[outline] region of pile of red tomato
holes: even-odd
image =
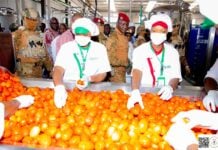
[[[152,93],[142,94],[142,96],[145,108],[143,110],[137,105],[129,111],[126,106],[129,95],[124,93],[120,88],[115,91],[101,91],[97,92],[91,91],[80,91],[76,88],[69,91],[66,105],[61,110],[55,107],[53,98],[54,94],[53,89],[48,88],[42,89],[38,87],[24,87],[20,82],[18,78],[14,76],[9,76],[3,72],[0,72],[0,100],[8,100],[19,95],[26,94],[31,94],[35,99],[34,104],[28,108],[18,110],[14,115],[5,120],[5,129],[3,137],[0,141],[0,143],[3,143],[15,145],[20,144],[24,146],[50,148],[54,147],[65,148],[75,148],[87,150],[96,149],[116,149],[128,150],[152,149],[150,150],[159,149],[168,150],[172,149],[164,139],[164,137],[171,124],[171,118],[177,114],[178,112],[193,109],[204,109],[201,101],[190,101],[187,99],[176,96],[168,101],[160,100],[158,95]],[[212,131],[208,130],[196,129],[194,133],[212,133]]]

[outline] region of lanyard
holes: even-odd
[[[164,60],[165,54],[165,48],[163,48],[162,53],[161,60],[159,59],[157,55],[156,55],[154,50],[151,44],[150,42],[150,44],[151,48],[158,60],[161,66],[160,71],[160,76],[163,76]]]
[[[82,78],[84,74],[83,73],[84,69],[85,71],[85,65],[87,58],[88,52],[90,48],[90,42],[87,47],[88,48],[84,48],[78,45],[80,52],[80,54],[82,58],[82,62],[80,62],[75,52],[74,54],[73,54],[78,66],[80,73],[80,78]],[[83,53],[83,51],[86,51],[86,54]]]

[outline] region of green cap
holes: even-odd
[[[89,30],[83,27],[76,27],[75,30],[75,34],[80,34],[85,35],[89,33]]]
[[[205,29],[209,28],[215,25],[215,23],[213,21],[206,17],[202,23],[201,22],[201,27]]]

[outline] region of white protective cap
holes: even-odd
[[[92,37],[93,36],[98,36],[99,34],[99,30],[96,24],[91,20],[87,18],[80,18],[76,20],[72,25],[72,31],[75,35],[75,30],[77,27],[81,27],[85,28],[90,31]]]
[[[204,0],[197,0],[197,1],[199,5],[200,13],[211,20],[216,24],[218,24],[218,20],[217,9],[217,0],[212,0],[208,1]]]
[[[135,27],[135,24],[132,22],[130,22],[129,25],[129,27]]]
[[[172,32],[172,21],[170,17],[166,14],[154,14],[156,15],[152,15],[150,19],[151,20],[148,20],[144,22],[145,26],[145,28],[149,28],[147,29],[151,30],[153,24],[160,21],[166,23],[168,27],[168,32]]]

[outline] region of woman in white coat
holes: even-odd
[[[83,80],[85,85],[75,84],[81,90],[87,87],[89,82],[99,82],[103,81],[106,76],[107,72],[111,71],[110,63],[109,62],[107,52],[105,46],[97,42],[91,41],[91,36],[95,36],[99,34],[99,31],[96,25],[90,19],[86,18],[80,18],[75,21],[72,25],[72,30],[75,36],[75,40],[69,42],[62,45],[58,54],[55,61],[54,68],[53,81],[55,86],[54,91],[55,91],[54,100],[56,107],[59,108],[63,107],[65,105],[67,97],[67,93],[63,81],[74,81]]]
[[[176,49],[174,49],[170,44],[166,43],[165,44],[167,33],[172,31],[172,22],[169,16],[165,14],[159,14],[151,16],[150,20],[145,23],[146,28],[150,29],[151,35],[151,42],[148,42],[141,45],[134,50],[133,57],[132,81],[132,92],[127,104],[127,109],[133,108],[135,103],[139,103],[142,108],[144,107],[141,96],[139,90],[140,86],[142,85],[154,87],[161,87],[161,89],[158,94],[159,94],[161,99],[165,100],[169,100],[172,96],[173,91],[177,88],[178,84],[182,79],[180,66],[179,55]]]

